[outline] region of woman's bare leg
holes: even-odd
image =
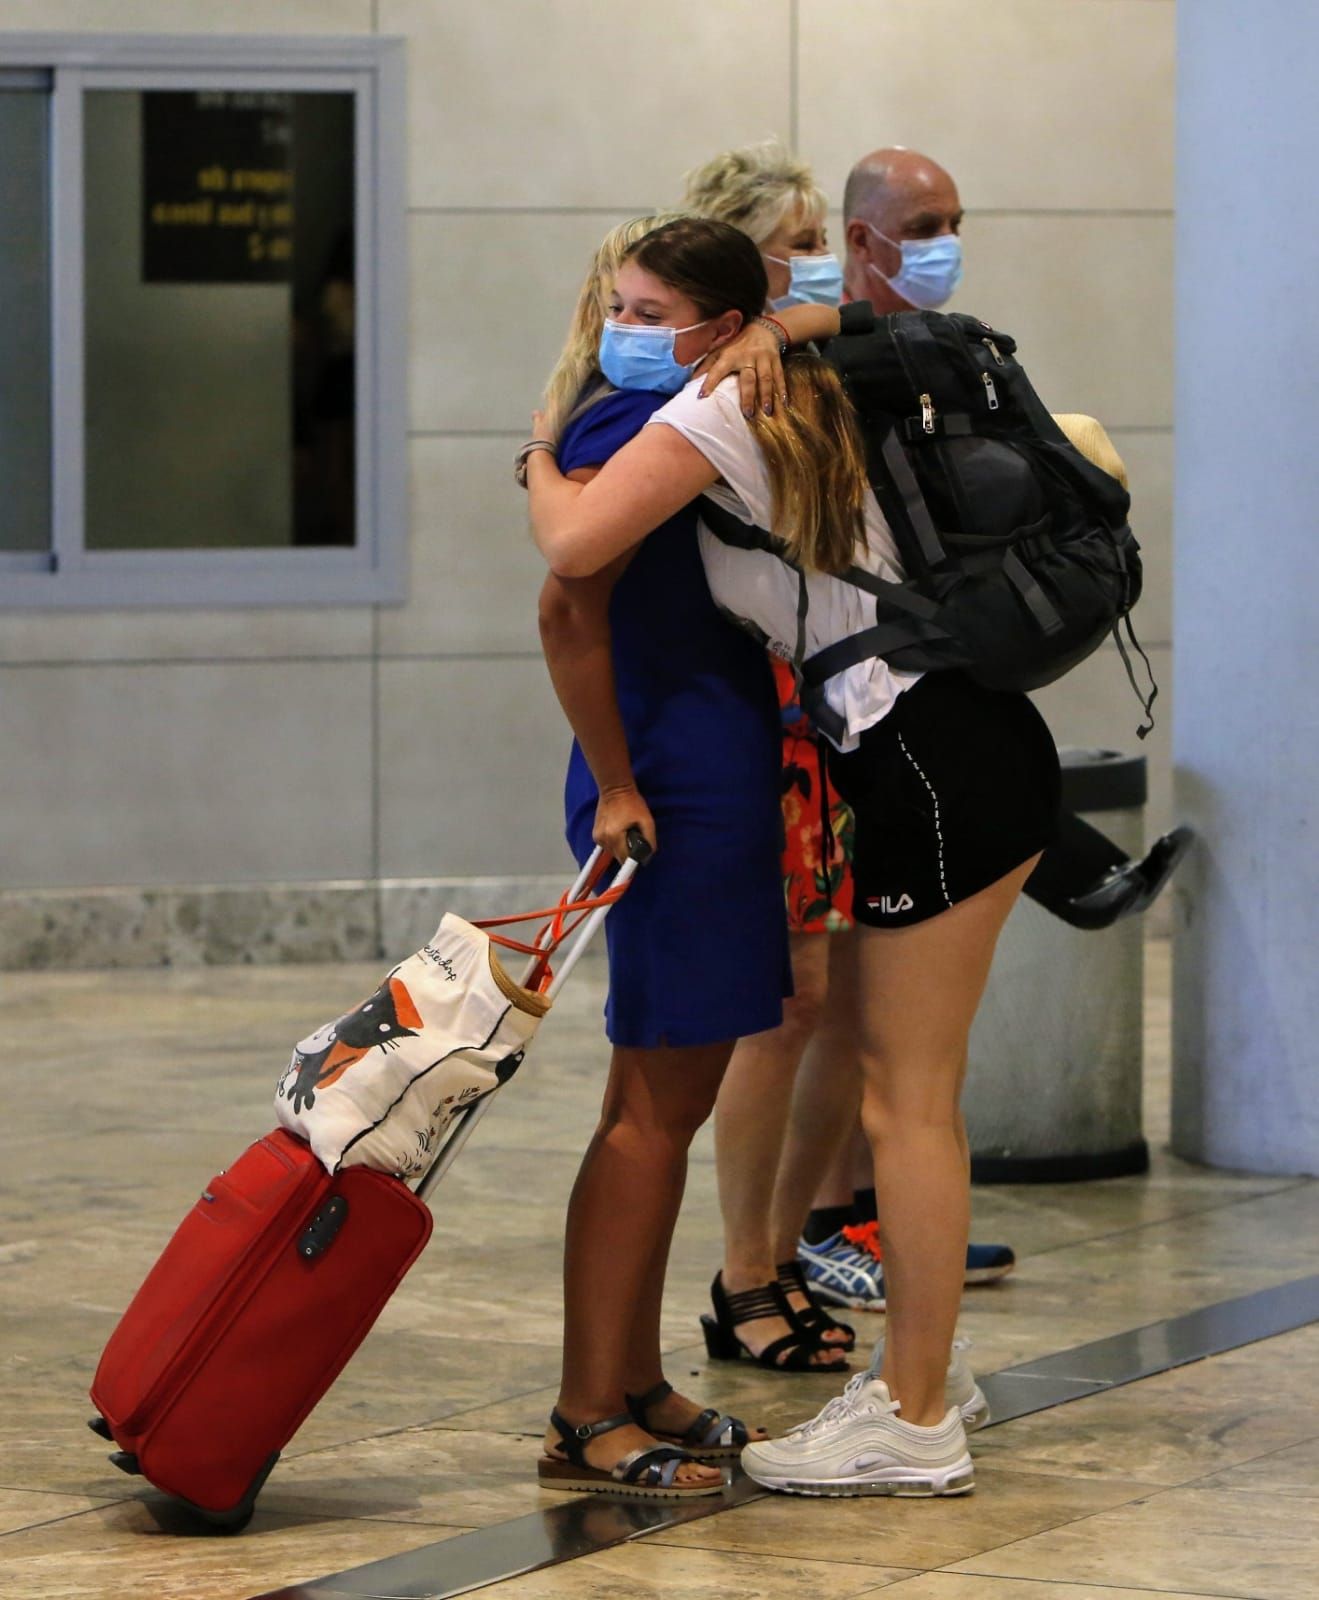
[[[874,1160],[888,1312],[882,1375],[907,1422],[934,1426],[944,1416],[944,1384],[959,1307],[969,1227],[969,1163],[959,1101],[969,1032],[989,971],[998,934],[1037,856],[984,890],[929,921],[905,929],[863,930],[861,1003],[863,1084],[862,1117]]]
[[[657,1279],[656,1258],[663,1240],[663,1260],[681,1202],[690,1140],[711,1112],[732,1048],[732,1041],[698,1048],[614,1049],[599,1125],[584,1158],[569,1202],[564,1261],[565,1313],[563,1371],[558,1407],[568,1422],[591,1422],[623,1411],[630,1386],[659,1369],[659,1306],[663,1283]],[[589,1442],[590,1463],[604,1468],[653,1440],[642,1429],[626,1425]],[[712,1469],[685,1464],[675,1480],[683,1484],[711,1482],[719,1475]],[[547,1449],[556,1443],[555,1434],[546,1433]]]
[[[827,996],[829,935],[796,934],[791,939],[794,997],[785,1003],[782,1026],[739,1040],[718,1096],[715,1117],[716,1168],[725,1244],[722,1272],[725,1290],[735,1293],[758,1287],[775,1280],[777,1259],[771,1242],[770,1215],[775,1180],[793,1093],[793,1085],[802,1054],[817,1025]],[[785,1320],[775,1317],[740,1325],[739,1333],[754,1354],[790,1331]],[[814,1360],[821,1365],[837,1365],[840,1358],[821,1351]]]
[[[828,997],[822,1016],[797,1073],[770,1212],[770,1243],[774,1262],[792,1261],[811,1204],[851,1205],[852,1195],[850,1173],[843,1171],[841,1199],[815,1200],[822,1176],[834,1173],[845,1158],[848,1132],[855,1126],[860,1103],[861,1079],[858,1050],[859,1028],[859,934],[852,931],[828,935]]]

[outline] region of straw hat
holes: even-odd
[[[1053,418],[1072,444],[1095,465],[1119,481],[1126,490],[1130,487],[1126,468],[1109,435],[1098,420],[1086,414],[1055,414]]]

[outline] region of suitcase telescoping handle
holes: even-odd
[[[453,1121],[432,1163],[416,1186],[415,1193],[424,1201],[453,1163],[495,1096],[488,1093],[463,1109]],[[544,992],[551,999],[557,994],[590,944],[616,896],[594,908],[581,920],[562,947],[562,954],[552,978]],[[622,890],[652,854],[651,847],[639,830],[632,828],[627,835],[629,858],[617,871],[610,886],[614,890]],[[566,903],[575,905],[590,886],[598,882],[606,866],[603,848],[596,847],[566,895]],[[544,958],[533,954],[522,977],[524,986],[543,966]],[[537,942],[549,937],[548,923]]]

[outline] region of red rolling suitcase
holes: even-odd
[[[137,1473],[217,1527],[237,1531],[249,1521],[259,1492],[281,1451],[354,1352],[431,1236],[432,1218],[424,1199],[453,1161],[493,1097],[486,1096],[459,1113],[416,1191],[394,1176],[357,1166],[330,1175],[302,1140],[280,1128],[255,1143],[228,1169],[215,1177],[184,1219],[117,1326],[101,1358],[90,1393],[98,1413],[89,1426],[121,1448],[109,1459],[128,1473]],[[533,957],[523,984],[552,995],[568,975],[608,909],[648,851],[641,840],[607,891],[595,892],[610,863],[597,852],[554,912],[499,919],[497,924],[551,916],[533,945],[498,940]],[[574,935],[554,976],[548,958],[568,935]]]

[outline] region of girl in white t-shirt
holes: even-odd
[[[861,923],[863,1122],[874,1152],[889,1314],[881,1372],[860,1374],[809,1430],[744,1451],[744,1466],[759,1481],[784,1490],[964,1493],[974,1482],[960,1411],[946,1404],[946,1387],[969,1225],[969,1158],[959,1106],[968,1037],[1000,928],[1051,834],[1057,807],[1059,767],[1049,732],[1024,695],[988,693],[954,671],[919,676],[894,672],[879,658],[844,668],[824,684],[820,718],[832,745],[829,772],[856,815],[856,919]],[[552,570],[564,577],[590,576],[699,494],[709,494],[745,523],[769,527],[780,542],[778,554],[719,541],[702,529],[703,556],[714,600],[759,632],[784,657],[799,660],[875,625],[875,600],[836,575],[854,563],[884,577],[901,577],[896,549],[865,478],[863,449],[832,368],[808,354],[785,362],[786,401],[770,415],[743,412],[735,379],[721,385],[707,401],[691,383],[585,485],[563,478],[549,450],[537,449],[527,459],[533,533]],[[700,334],[735,305],[763,303],[764,268],[756,248],[736,228],[687,218],[660,228],[630,249],[616,280],[616,336],[633,341],[646,360],[691,370],[711,344]],[[760,275],[760,302],[746,296],[751,277]]]

